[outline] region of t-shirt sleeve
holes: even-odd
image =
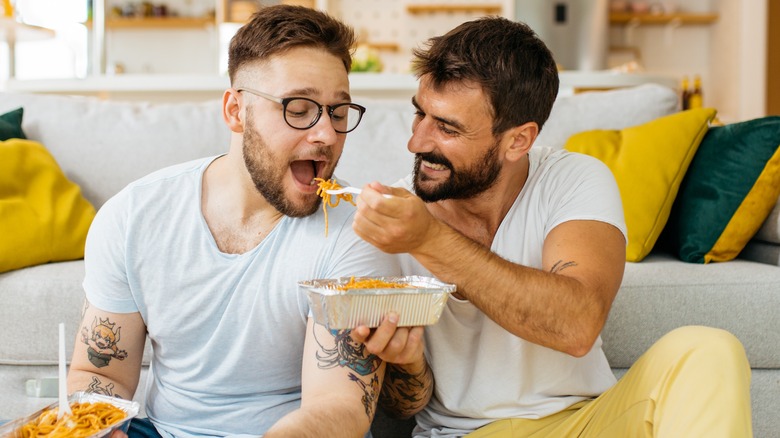
[[[583,154],[571,153],[557,163],[561,167],[550,177],[557,178],[548,187],[558,192],[556,196],[547,197],[556,204],[549,207],[549,211],[553,213],[547,223],[546,235],[558,225],[567,221],[576,220],[591,220],[604,222],[612,225],[619,229],[627,240],[627,231],[619,189],[612,173],[607,166],[597,159]]]
[[[106,311],[116,313],[130,313],[137,312],[138,308],[132,296],[127,275],[126,249],[127,203],[126,192],[121,192],[101,207],[92,223],[87,237],[85,249],[85,268],[86,272],[83,284],[86,296],[91,305]]]
[[[354,276],[401,276],[401,271],[398,256],[391,254],[385,253],[369,243],[361,239],[353,230],[351,226],[354,211],[340,227],[327,270],[327,278],[334,278]]]

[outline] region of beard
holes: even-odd
[[[416,154],[413,175],[413,184],[415,192],[424,202],[434,202],[447,199],[468,199],[480,194],[494,185],[498,178],[501,170],[501,164],[498,159],[499,144],[497,140],[475,164],[462,170],[456,170],[448,159],[443,156],[432,153]],[[446,166],[450,171],[449,179],[435,186],[426,188],[423,183],[431,179],[421,172],[420,168],[422,160],[435,164]]]
[[[287,197],[285,193],[284,180],[287,167],[279,166],[280,160],[273,153],[254,125],[249,107],[247,113],[247,125],[243,135],[243,155],[246,168],[257,191],[279,212],[289,217],[304,217],[315,213],[320,206],[321,198],[315,194],[304,196],[303,200],[296,203],[294,199]]]

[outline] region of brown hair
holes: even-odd
[[[238,70],[247,63],[266,59],[295,47],[319,47],[341,59],[347,72],[351,70],[352,56],[352,49],[355,44],[355,35],[352,28],[324,12],[301,6],[276,5],[262,8],[252,16],[250,20],[238,30],[231,40],[228,55],[228,73],[232,84]]]
[[[492,133],[497,135],[514,126],[518,126],[528,122],[536,122],[540,129],[548,117],[558,92],[559,82],[556,64],[550,51],[527,24],[498,17],[486,17],[464,23],[442,36],[434,37],[428,40],[426,49],[414,49],[413,70],[417,77],[429,75],[434,87],[440,87],[452,82],[473,81],[480,85],[490,101],[494,118]]]

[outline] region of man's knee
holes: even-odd
[[[694,354],[711,358],[722,365],[727,361],[732,360],[738,365],[744,365],[748,367],[746,355],[743,345],[735,335],[723,329],[703,326],[685,326],[674,329],[662,337],[657,343],[659,348],[672,350],[679,354],[689,355]]]

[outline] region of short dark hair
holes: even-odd
[[[480,85],[490,101],[494,118],[492,133],[497,135],[512,127],[533,121],[541,128],[549,115],[558,92],[559,82],[557,67],[551,52],[533,30],[525,24],[500,17],[483,17],[460,25],[442,36],[430,38],[427,42],[427,48],[414,49],[413,71],[418,78],[428,74],[435,88],[453,82],[473,81]]]
[[[228,53],[228,73],[232,84],[238,70],[246,63],[266,59],[295,47],[316,47],[321,48],[341,59],[347,72],[351,70],[352,50],[356,43],[354,29],[324,12],[302,6],[284,5],[264,7],[252,15],[249,21],[238,30],[231,40]]]

